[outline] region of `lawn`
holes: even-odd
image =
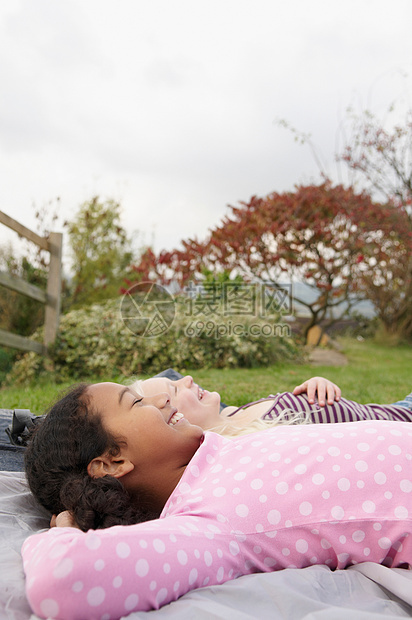
[[[320,375],[331,379],[341,387],[344,396],[362,403],[374,402],[387,403],[396,401],[412,390],[412,349],[407,346],[388,347],[369,340],[359,341],[352,339],[341,339],[340,344],[349,361],[348,365],[339,367],[287,364],[255,369],[209,369],[188,371],[205,388],[219,391],[222,396],[222,401],[228,404],[240,405],[268,394],[283,391],[290,391],[295,386],[311,376]],[[22,387],[4,387],[0,389],[0,407],[9,409],[26,408],[38,413],[43,412],[49,403],[55,400],[59,393],[71,383],[56,384],[51,380],[43,379],[35,384]],[[108,376],[107,380],[122,382],[126,377]]]

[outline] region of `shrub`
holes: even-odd
[[[180,311],[178,303],[176,316],[170,329],[160,336],[151,338],[135,336],[124,324],[121,317],[119,300],[115,299],[70,312],[61,317],[59,333],[52,351],[52,358],[56,381],[96,378],[108,379],[116,375],[153,374],[171,366],[180,371],[199,368],[248,367],[262,366],[293,359],[300,360],[300,350],[290,336],[267,337],[263,335],[254,336],[222,335],[218,338],[210,335],[210,330],[199,330],[199,321],[193,326]],[[6,381],[16,383],[28,382],[46,372],[50,362],[35,353],[28,353],[16,362]],[[246,329],[257,320],[244,319],[235,323],[242,323]]]

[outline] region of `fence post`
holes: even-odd
[[[62,261],[62,233],[56,233],[52,232],[49,236],[48,242],[50,255],[50,260],[47,287],[47,300],[45,308],[45,318],[44,341],[44,345],[47,351],[48,346],[53,343],[56,338],[59,324],[61,289]]]

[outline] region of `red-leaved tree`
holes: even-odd
[[[227,271],[233,275],[241,275],[245,281],[265,282],[282,289],[286,283],[299,280],[309,285],[315,293],[315,300],[311,302],[294,294],[295,301],[307,307],[311,317],[305,327],[305,334],[314,325],[324,321],[330,309],[334,309],[333,318],[327,318],[331,322],[349,311],[356,298],[365,298],[368,289],[359,282],[373,271],[377,262],[400,259],[403,250],[396,243],[399,225],[398,211],[391,206],[375,205],[367,194],[356,194],[353,189],[325,182],[320,185],[300,186],[294,192],[274,193],[264,198],[252,197],[250,201],[230,208],[230,212],[204,242],[194,240],[184,241],[182,249],[160,253],[158,257],[148,251],[136,269],[140,274],[166,282],[175,279],[182,284],[191,279],[201,279],[206,269],[215,272]],[[338,307],[342,308],[340,314],[335,311]]]

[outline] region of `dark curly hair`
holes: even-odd
[[[149,520],[159,516],[152,508],[150,498],[142,494],[140,498],[132,498],[119,480],[109,475],[99,478],[91,478],[87,471],[88,464],[95,458],[105,453],[115,456],[120,452],[119,442],[103,427],[99,413],[91,409],[87,392],[88,384],[83,383],[71,388],[59,401],[54,404],[43,419],[35,426],[25,453],[25,471],[31,491],[41,505],[54,514],[67,510],[71,512],[79,528],[83,530],[104,528],[116,525],[126,525]]]

